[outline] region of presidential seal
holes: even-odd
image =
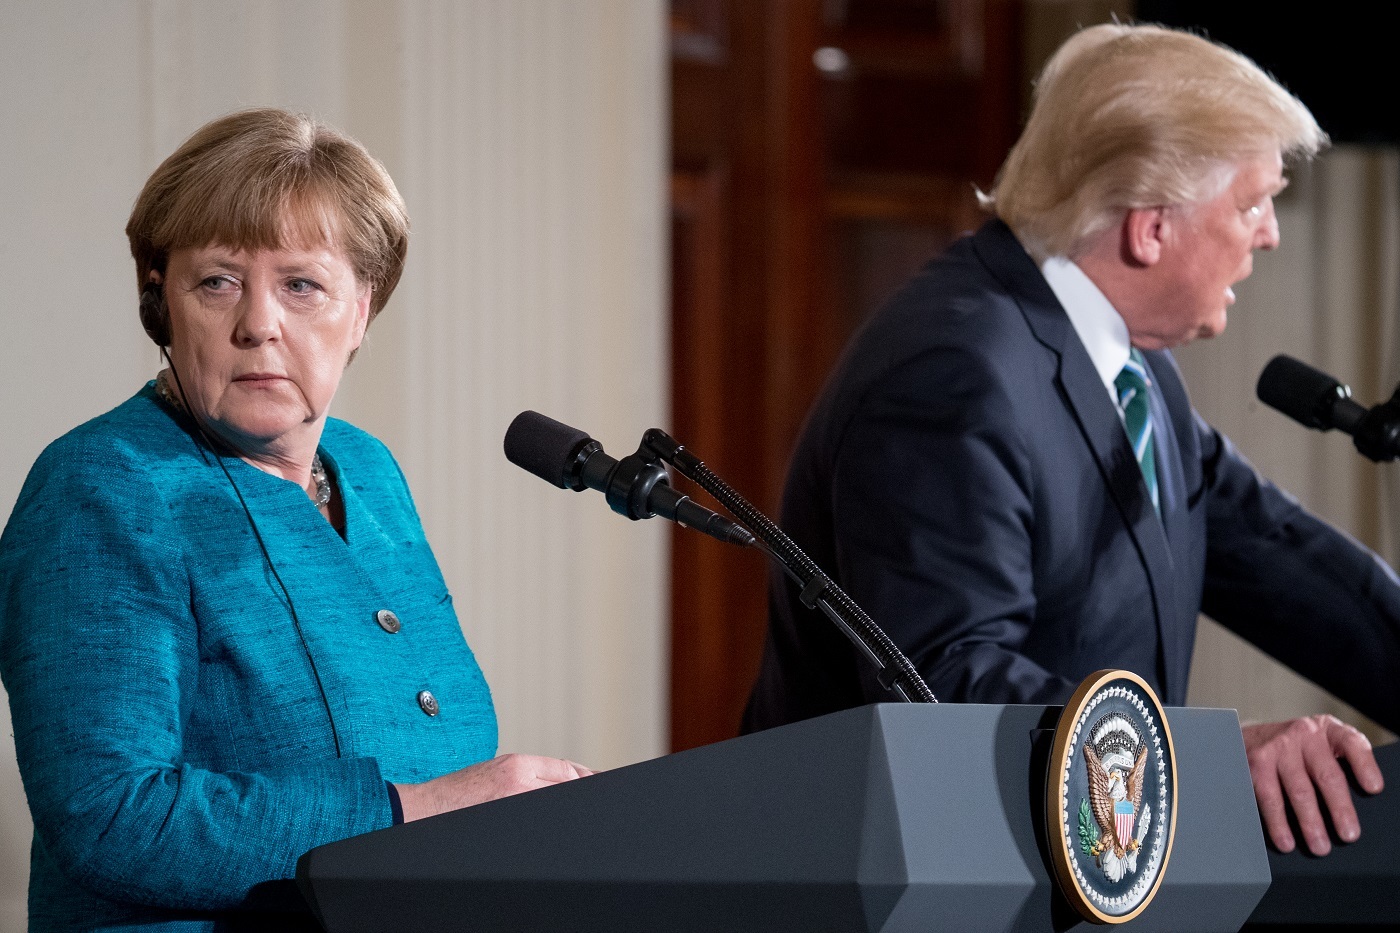
[[[1158,699],[1145,681],[1129,671],[1111,670],[1094,673],[1082,683],[1064,709],[1056,728],[1047,777],[1047,836],[1053,868],[1064,897],[1086,918],[1097,923],[1122,923],[1136,917],[1156,894],[1168,861],[1175,826],[1176,774],[1170,731]]]

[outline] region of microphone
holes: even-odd
[[[671,486],[668,475],[655,456],[647,456],[645,443],[638,452],[619,461],[606,454],[600,443],[581,431],[536,412],[526,410],[511,422],[504,439],[505,456],[510,462],[560,488],[578,491],[590,488],[604,493],[611,509],[633,520],[662,517],[728,543],[746,547],[757,543],[750,531],[697,503]]]
[[[1353,400],[1350,388],[1334,378],[1288,355],[1277,355],[1270,361],[1260,375],[1256,390],[1259,400],[1308,427],[1324,431],[1337,427],[1350,435],[1366,412],[1365,408]]]
[[[1400,390],[1387,402],[1368,409],[1353,400],[1350,387],[1305,363],[1285,355],[1277,355],[1269,362],[1259,377],[1256,393],[1259,400],[1309,428],[1325,431],[1335,428],[1351,435],[1359,452],[1375,461],[1388,461],[1400,454]]]
[[[553,485],[578,491],[589,488],[604,492],[612,509],[634,520],[660,515],[726,542],[749,547],[760,543],[746,528],[704,508],[670,487],[668,474],[658,461],[665,461],[697,483],[759,534],[763,549],[802,587],[802,601],[810,608],[820,608],[876,666],[880,683],[907,701],[938,702],[912,664],[880,628],[775,525],[716,476],[694,455],[660,429],[647,430],[636,453],[618,462],[604,453],[600,444],[585,433],[533,411],[524,411],[515,418],[504,436],[506,459]]]

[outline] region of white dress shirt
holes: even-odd
[[[1128,329],[1123,319],[1102,292],[1076,264],[1061,255],[1046,259],[1040,268],[1052,291],[1065,310],[1116,408],[1119,403],[1115,381],[1129,358],[1131,347]]]
[[[1131,348],[1129,333],[1125,322],[1103,293],[1076,264],[1064,257],[1057,256],[1047,259],[1040,268],[1053,293],[1064,308],[1103,383],[1120,421],[1126,418],[1120,403],[1115,380],[1129,359]],[[1174,443],[1160,431],[1166,417],[1159,398],[1150,395],[1154,442],[1157,452],[1155,463],[1160,501],[1158,512],[1159,518],[1173,501],[1172,477],[1177,475]]]

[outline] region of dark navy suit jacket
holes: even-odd
[[[1184,705],[1198,612],[1204,612],[1391,728],[1400,726],[1400,584],[1391,569],[1359,544],[1302,510],[1290,496],[1263,480],[1224,438],[1194,413],[1170,353],[1149,352],[1163,514],[1154,511],[1118,413],[1072,325],[1036,266],[1006,225],[994,220],[932,262],[865,326],[849,346],[808,420],[790,468],[781,517],[784,528],[891,635],[943,701],[1061,704],[1082,678],[1101,668],[1128,668],[1147,679],[1167,705]],[[776,575],[770,588],[770,628],[762,668],[745,714],[746,732],[891,697],[876,683],[868,665],[829,621],[802,605],[792,584]]]

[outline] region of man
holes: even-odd
[[[782,511],[785,528],[890,635],[944,701],[1062,704],[1080,680],[1099,668],[1129,668],[1148,680],[1168,705],[1184,704],[1197,615],[1203,611],[1386,725],[1400,724],[1400,582],[1384,563],[1260,478],[1225,439],[1194,414],[1168,348],[1223,331],[1234,284],[1250,275],[1253,252],[1279,243],[1272,199],[1284,186],[1283,158],[1311,157],[1326,140],[1306,108],[1242,56],[1198,37],[1155,27],[1107,25],[1081,31],[1064,45],[1041,75],[1031,118],[986,201],[998,217],[933,261],[863,329],[851,344],[812,413],[792,462]],[[1363,789],[1378,793],[1382,780],[1365,737],[1330,716],[1244,727],[1256,795],[1271,839],[1284,852],[1295,847],[1283,800],[1292,803],[1309,850],[1321,855],[1331,848],[1317,795],[1344,841],[1360,834],[1339,756],[1346,759]],[[800,604],[795,588],[777,578],[771,592],[771,625],[763,666],[744,719],[750,731],[889,697],[838,630]]]

